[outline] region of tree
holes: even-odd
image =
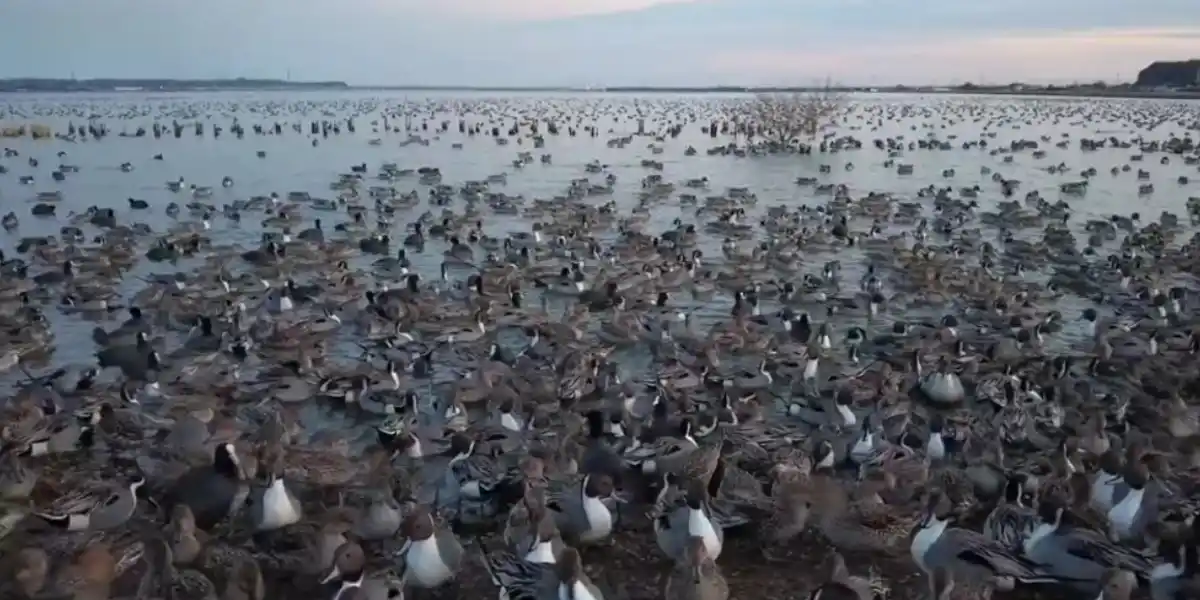
[[[770,93],[760,94],[749,104],[747,118],[750,133],[764,136],[777,152],[791,149],[793,143],[802,138],[812,139],[844,109],[846,102],[845,96],[831,87],[828,82],[822,88],[798,93]]]

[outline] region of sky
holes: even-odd
[[[337,80],[359,85],[590,86],[810,85],[828,79],[843,85],[941,84],[1030,82],[1127,81],[1151,61],[1200,58],[1200,0],[50,0],[0,0],[0,77],[291,78],[295,80]]]

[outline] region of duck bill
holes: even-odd
[[[340,577],[341,575],[340,569],[334,564],[331,571],[320,583],[323,585],[331,582]]]
[[[412,545],[412,538],[406,539],[400,549],[393,554],[393,556],[397,557],[405,555]]]

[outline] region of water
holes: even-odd
[[[128,220],[142,220],[159,232],[175,224],[162,211],[167,202],[191,200],[166,188],[166,181],[179,179],[215,189],[205,202],[217,206],[258,195],[304,191],[317,197],[334,198],[328,185],[353,164],[366,163],[373,173],[381,163],[394,162],[402,168],[439,167],[449,185],[506,172],[507,184],[492,184],[493,190],[532,199],[561,195],[570,180],[586,176],[584,165],[597,160],[619,179],[611,197],[625,215],[635,204],[641,178],[653,171],[639,166],[643,158],[662,161],[665,182],[709,177],[710,191],[677,189],[704,197],[739,185],[758,195],[757,211],[775,204],[821,206],[829,197],[794,182],[799,176],[847,186],[855,198],[873,190],[911,199],[926,186],[983,187],[978,201],[984,211],[1002,198],[982,166],[1022,182],[1020,194],[1035,190],[1052,202],[1060,197],[1059,185],[1090,165],[1101,172],[1085,197],[1066,197],[1077,216],[1104,218],[1137,210],[1150,219],[1167,210],[1183,215],[1185,197],[1200,194],[1200,186],[1174,183],[1181,174],[1200,180],[1200,172],[1173,155],[1170,165],[1158,165],[1159,154],[1133,166],[1151,171],[1156,193],[1140,196],[1132,172],[1110,177],[1108,168],[1126,164],[1137,150],[1108,148],[1085,153],[1077,146],[1080,137],[1165,139],[1169,134],[1188,135],[1185,126],[1195,127],[1200,103],[1147,100],[1072,100],[986,96],[857,95],[848,98],[851,114],[828,132],[861,138],[864,149],[830,154],[744,158],[704,155],[705,148],[743,139],[721,134],[714,140],[700,131],[710,118],[729,115],[752,98],[736,95],[511,94],[453,93],[427,95],[352,91],[171,94],[10,95],[1,123],[36,122],[65,133],[68,123],[103,122],[113,134],[100,141],[6,139],[2,143],[22,154],[2,161],[11,171],[0,179],[0,204],[22,217],[20,233],[0,233],[0,244],[10,254],[20,236],[57,234],[62,219],[39,219],[28,214],[37,192],[61,191],[60,216],[94,206],[115,208]],[[547,135],[544,149],[534,149],[529,138],[503,146],[487,135],[469,137],[456,131],[460,110],[469,123],[494,121],[503,131],[519,117],[535,115],[564,122],[597,122],[600,136]],[[953,151],[907,151],[896,160],[915,165],[912,176],[898,176],[871,140],[902,135],[908,142],[932,136],[953,142]],[[90,363],[90,323],[56,316],[57,362]],[[1049,155],[1039,160],[1022,151],[1009,164],[979,148],[960,150],[962,141],[977,139],[986,124],[993,149],[1018,139],[1052,139],[1040,145]],[[134,138],[115,135],[174,120],[224,126],[222,138],[196,137],[188,126],[181,138]],[[247,214],[239,226],[218,217],[210,234],[215,244],[255,245],[262,232],[256,216]],[[645,118],[647,131],[660,131],[664,122],[694,118],[677,138],[636,137],[627,148],[607,147],[606,140],[636,132],[638,118]],[[675,218],[696,223],[695,208],[668,202],[654,204],[649,231],[668,227]],[[311,146],[308,122],[354,117],[358,132],[330,136]],[[493,237],[530,229],[521,218],[496,215],[484,219],[484,233]],[[283,135],[233,137],[227,128],[235,119],[246,127],[283,122]],[[435,277],[443,246],[433,242],[425,255],[413,258],[424,277]],[[518,151],[553,154],[553,165],[510,166]],[[429,139],[429,144],[402,144],[410,135],[378,130],[385,112],[392,127],[413,126],[412,134]],[[727,314],[729,298],[721,297],[698,311],[700,318]],[[59,164],[77,165],[81,170],[60,183],[50,179],[50,169]],[[422,206],[397,217],[393,238],[403,238],[399,228],[435,206]],[[862,259],[848,249],[837,256],[853,279]],[[152,209],[131,214],[126,201],[131,197],[149,201]],[[718,240],[705,238],[700,247],[719,264]],[[429,190],[412,178],[396,181],[397,191]],[[169,265],[141,264],[134,275],[169,270]],[[345,214],[313,213],[330,227]],[[1044,167],[1062,162],[1069,167],[1066,175],[1048,173]],[[1144,125],[1148,115],[1168,115],[1152,131]],[[826,257],[806,263],[804,272],[818,273]],[[449,132],[433,133],[441,121],[450,121]],[[33,185],[18,183],[23,174],[37,177]],[[689,145],[701,151],[696,157],[683,155]],[[220,186],[226,175],[236,183],[228,189]],[[292,123],[304,124],[302,135],[291,131]],[[26,157],[36,157],[42,165],[30,168]],[[1069,135],[1065,150],[1052,146]],[[135,167],[127,173],[118,168],[126,161]],[[127,293],[141,284],[131,277]]]
[[[507,172],[507,183],[491,189],[532,199],[561,195],[571,180],[587,176],[583,166],[597,160],[619,179],[612,195],[595,198],[597,203],[612,199],[624,215],[636,205],[646,158],[664,162],[663,179],[673,182],[708,176],[711,191],[694,191],[702,197],[736,186],[748,187],[758,198],[747,219],[755,223],[769,205],[822,206],[830,197],[794,183],[798,176],[846,186],[854,198],[876,190],[931,206],[916,194],[926,186],[981,187],[980,212],[1003,200],[997,185],[980,172],[984,166],[1022,183],[1017,197],[1035,190],[1052,203],[1060,198],[1059,183],[1077,179],[1081,169],[1094,165],[1099,172],[1085,197],[1063,196],[1072,206],[1071,228],[1082,240],[1085,220],[1138,211],[1149,221],[1165,210],[1184,215],[1186,197],[1200,195],[1197,184],[1182,185],[1175,182],[1183,174],[1200,181],[1200,172],[1175,155],[1163,166],[1155,153],[1133,167],[1149,170],[1156,192],[1138,196],[1138,182],[1130,171],[1111,176],[1107,169],[1128,163],[1137,149],[1079,150],[1079,137],[1161,140],[1196,128],[1200,102],[1054,100],[1004,97],[869,95],[851,97],[853,113],[829,132],[863,139],[864,149],[830,154],[744,158],[705,155],[707,147],[745,139],[701,134],[700,126],[714,116],[729,115],[750,98],[737,96],[486,94],[277,93],[129,94],[8,97],[0,122],[44,122],[59,132],[94,117],[114,133],[101,141],[7,139],[0,144],[19,150],[21,157],[2,159],[11,172],[0,177],[0,210],[18,213],[22,223],[18,233],[0,233],[0,246],[10,255],[21,236],[56,235],[63,219],[39,219],[28,214],[38,192],[61,191],[60,217],[95,206],[115,208],[123,222],[142,220],[159,232],[176,225],[162,210],[170,202],[190,201],[188,195],[168,191],[165,183],[180,178],[215,190],[204,202],[218,206],[254,196],[299,191],[333,199],[329,184],[353,165],[366,162],[373,174],[383,162],[395,162],[402,168],[439,167],[449,185]],[[519,114],[599,121],[601,136],[547,136],[545,149],[533,149],[529,140],[502,146],[489,136],[468,137],[457,133],[457,109],[470,110],[469,122],[494,121],[506,129]],[[195,137],[189,127],[181,139],[123,138],[115,134],[172,120],[228,126],[236,118],[245,126],[284,122],[283,136]],[[47,308],[56,337],[55,364],[94,364],[91,322]],[[705,263],[732,272],[719,250],[721,240],[702,232],[714,215],[696,216],[694,207],[680,205],[673,200],[653,203],[647,231],[662,231],[676,219],[697,224]],[[914,165],[914,174],[900,177],[871,140],[901,134],[908,140],[957,137],[952,151],[907,151],[897,160]],[[978,148],[960,150],[961,141],[977,139],[987,123],[991,147],[1006,147],[1011,140],[1070,137],[1066,149],[1042,142],[1045,159],[1018,152],[1011,163]],[[240,225],[227,222],[218,212],[209,235],[215,245],[255,246],[264,230],[259,215],[245,214]],[[735,588],[792,585],[809,571],[787,575],[749,561],[728,573]],[[860,249],[806,252],[801,273],[818,274],[827,260],[840,260],[847,281],[856,281],[866,257]],[[639,111],[653,132],[666,120],[695,115],[678,138],[637,137],[626,149],[609,148],[606,140],[635,132]],[[309,135],[292,133],[289,124],[348,117],[354,114],[358,132],[331,136],[312,147]],[[339,417],[307,410],[299,417],[305,429],[328,431],[365,441],[370,428],[348,429]],[[415,134],[429,139],[429,144],[401,145],[409,133],[376,132],[372,124],[384,113],[410,113]],[[696,311],[700,328],[729,313],[730,294],[721,292],[709,304],[697,305],[687,297],[672,300]],[[401,228],[424,212],[442,209],[423,203],[429,192],[413,178],[395,182],[399,192],[419,189],[423,205],[397,215],[392,238],[403,238]],[[198,260],[172,265],[142,262],[121,287],[126,296],[143,285],[138,275],[196,268]],[[487,215],[483,234],[498,237],[531,229],[519,216]],[[417,272],[435,279],[445,243],[431,240],[424,254],[412,256]],[[627,352],[614,359],[627,377],[641,376],[651,360],[643,353]],[[514,169],[510,163],[521,150],[553,154],[553,164]],[[951,310],[945,306],[905,313],[902,309],[872,324],[873,334],[895,317],[932,317]],[[58,164],[77,165],[81,171],[56,184],[49,171]],[[435,125],[444,119],[451,122],[450,132],[436,134],[419,129],[423,120]],[[1055,306],[1072,319],[1083,302],[1069,297]],[[630,576],[636,579],[645,569],[645,556],[629,557]],[[130,196],[149,201],[153,209],[137,212],[127,210]],[[331,228],[345,213],[311,213]],[[836,316],[829,320],[838,331],[855,324],[855,318]],[[1051,174],[1043,168],[1061,162],[1069,167],[1067,174]],[[1080,336],[1059,335],[1054,343],[1079,344]],[[37,178],[31,186],[18,183],[25,174]],[[700,151],[697,157],[683,155],[689,144]],[[390,123],[403,128],[406,119],[396,115]],[[226,175],[236,182],[230,189],[220,185]],[[42,162],[36,170],[27,164],[28,156]],[[134,165],[133,172],[121,172],[123,161]],[[439,367],[443,379],[458,374]],[[625,554],[619,544],[605,553]],[[1195,280],[1182,280],[1195,291]],[[450,208],[462,211],[461,199]],[[85,225],[89,237],[99,232]]]

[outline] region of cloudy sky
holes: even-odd
[[[1200,0],[0,0],[0,77],[158,77],[197,78],[260,77],[340,80],[362,85],[642,85],[809,84],[828,78],[848,85],[1131,79],[1152,60],[1200,58]]]

